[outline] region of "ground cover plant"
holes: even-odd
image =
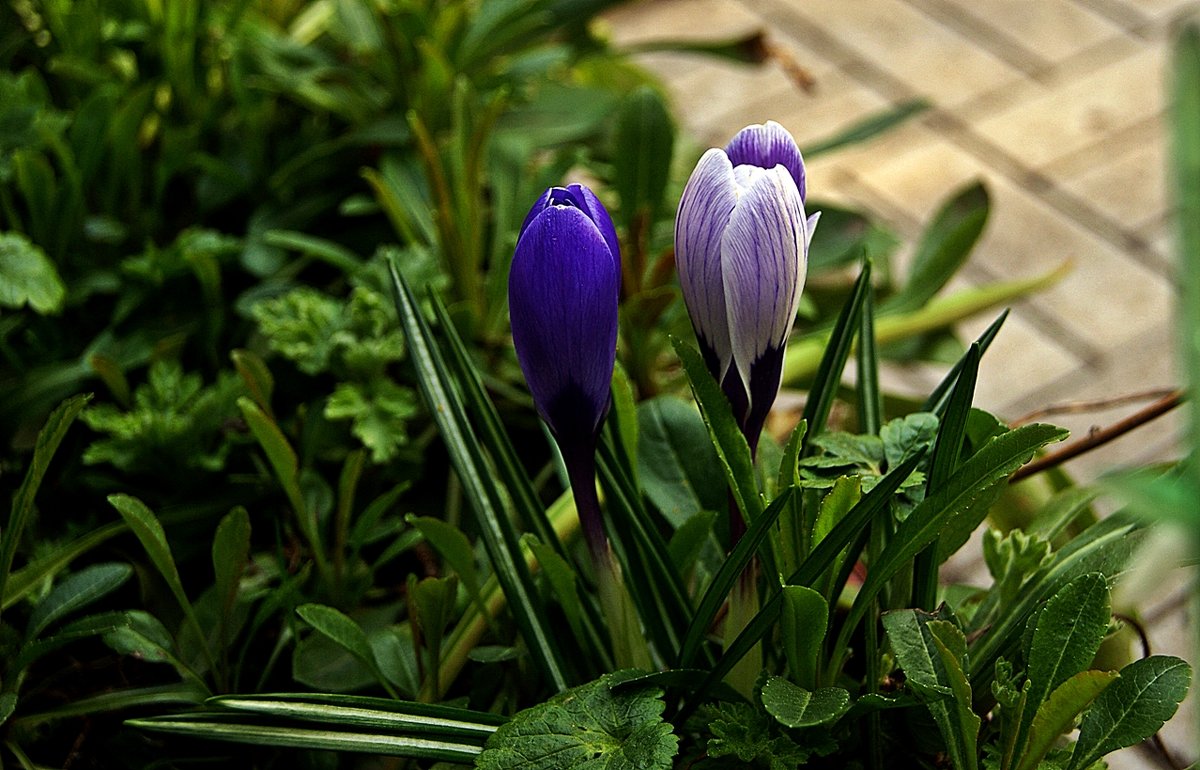
[[[978,184],[949,193],[902,276],[890,264],[898,240],[884,226],[806,190],[802,159],[868,138],[922,109],[907,104],[806,149],[769,121],[704,154],[677,131],[663,95],[593,23],[607,1],[129,3],[12,3],[0,43],[0,315],[2,466],[13,504],[0,534],[0,762],[21,766],[348,765],[523,767],[816,767],[1095,768],[1113,750],[1152,738],[1187,693],[1191,669],[1176,657],[1131,655],[1109,598],[1156,516],[1195,524],[1195,456],[1115,482],[1132,506],[1098,520],[1088,491],[1055,468],[1016,488],[1009,477],[1065,433],[1049,424],[1010,427],[971,404],[1008,301],[1049,283],[1057,273],[945,295],[988,220],[988,191]],[[1181,206],[1195,206],[1200,42],[1189,26],[1177,49],[1178,186]],[[947,377],[922,403],[880,391],[880,359],[943,361]],[[941,584],[938,569],[988,519],[983,552],[995,583],[985,590]],[[691,49],[752,64],[771,50],[755,37]],[[808,392],[798,421],[766,423],[780,383]],[[953,321],[986,310],[998,315],[982,337],[963,346],[951,332]],[[1196,216],[1182,234],[1185,286],[1196,286]],[[1200,304],[1185,290],[1185,329]]]

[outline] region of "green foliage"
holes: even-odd
[[[713,761],[706,760],[701,766],[711,768],[753,767],[768,770],[794,770],[808,761],[815,751],[794,739],[769,715],[744,703],[719,702],[701,707],[698,717],[705,725],[710,736],[705,744],[707,756]]]
[[[238,415],[236,400],[243,392],[240,381],[230,373],[222,372],[214,384],[205,386],[199,373],[186,373],[177,361],[162,360],[153,363],[147,373],[147,380],[135,389],[128,410],[112,404],[99,404],[84,411],[81,417],[90,429],[107,436],[93,442],[84,453],[84,462],[90,464],[109,464],[125,472],[150,472],[183,468],[214,472],[222,470],[232,447],[227,424]]]
[[[563,692],[543,703],[518,713],[489,739],[476,763],[478,770],[563,770],[580,766],[602,768],[606,770],[663,769],[671,767],[678,740],[662,717],[665,705],[661,699],[662,690],[643,687],[615,693],[611,688],[622,680],[619,672]]]
[[[66,289],[54,265],[41,248],[18,233],[0,232],[0,305],[10,308],[19,308],[27,304],[36,312],[43,315],[58,312],[62,307],[66,294]]]

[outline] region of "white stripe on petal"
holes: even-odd
[[[676,265],[685,302],[696,332],[716,353],[720,368],[718,380],[722,379],[732,360],[722,268],[722,238],[737,202],[738,194],[732,165],[722,149],[710,149],[701,158],[689,179],[682,194],[675,227]]]
[[[792,177],[783,166],[777,166],[754,176],[749,188],[743,192],[731,217],[722,241],[721,258],[733,360],[749,393],[750,366],[769,348],[781,346],[792,328],[805,275],[807,243],[807,223],[799,191]]]

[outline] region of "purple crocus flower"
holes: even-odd
[[[511,326],[516,353],[538,411],[549,426],[564,456],[586,536],[594,552],[607,552],[594,485],[594,453],[600,425],[608,409],[616,349],[620,276],[619,247],[613,222],[603,205],[587,187],[576,184],[548,189],[533,206],[523,224],[510,271],[509,290]]]
[[[676,222],[675,236],[677,268],[684,298],[707,365],[724,390],[753,452],[781,382],[784,345],[793,325],[806,274],[808,247],[820,213],[805,214],[805,173],[801,153],[789,132],[776,122],[768,122],[742,129],[724,149],[711,149],[702,156],[684,189]]]

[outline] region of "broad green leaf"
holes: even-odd
[[[677,751],[678,739],[661,716],[665,708],[659,688],[646,688],[615,693],[610,689],[620,675],[610,674],[597,680],[559,694],[548,701],[519,712],[490,738],[476,763],[477,770],[572,770],[581,766],[598,770],[668,770]]]
[[[751,523],[762,511],[763,504],[758,488],[749,446],[744,435],[738,427],[729,403],[719,385],[709,373],[699,352],[679,339],[673,339],[674,347],[683,364],[697,402],[736,504],[744,517]]]
[[[178,569],[162,526],[152,511],[138,499],[124,494],[116,494],[108,496],[108,501],[120,514],[139,541],[157,570],[164,579],[193,631],[201,641],[209,668],[215,668],[215,661],[208,645],[208,638],[198,620],[193,607],[184,590]]]
[[[456,527],[439,519],[409,515],[406,520],[420,531],[427,541],[449,564],[462,580],[463,584],[472,600],[482,607],[481,590],[482,586],[475,562],[475,552],[465,534]]]
[[[649,86],[640,86],[626,95],[619,106],[615,118],[613,166],[613,184],[620,198],[620,209],[627,228],[640,213],[647,223],[653,222],[662,201],[669,175],[675,136],[675,130],[670,113],[661,94]]]
[[[389,682],[379,669],[366,634],[356,622],[338,610],[324,605],[310,603],[296,607],[296,613],[308,624],[351,654],[371,671],[383,687],[394,697],[398,697]]]
[[[817,681],[818,663],[822,653],[829,616],[829,607],[824,597],[818,592],[806,586],[790,585],[782,589],[783,600],[780,627],[780,635],[791,679],[801,687],[810,689],[816,686]]]
[[[850,693],[839,687],[821,688],[811,692],[781,677],[769,677],[762,687],[761,698],[765,710],[784,726],[791,728],[810,727],[834,722],[848,710],[850,705]]]
[[[138,610],[124,612],[124,624],[104,632],[103,642],[119,654],[135,656],[138,660],[155,663],[166,663],[175,668],[179,675],[208,694],[208,689],[201,678],[186,664],[177,657],[173,651],[174,643],[170,633],[158,619],[146,612]]]
[[[1023,729],[1027,729],[1033,713],[1051,692],[1067,679],[1088,668],[1095,656],[1107,631],[1111,616],[1108,587],[1104,576],[1098,573],[1089,573],[1074,579],[1048,600],[1038,616],[1032,638],[1026,674],[1031,684],[1026,704],[1027,716]]]
[[[773,525],[795,493],[795,488],[789,488],[774,500],[761,515],[751,520],[748,528],[717,572],[698,605],[679,652],[676,667],[685,668],[692,663],[718,611],[727,598],[735,583],[743,573],[766,536],[773,531]]]
[[[1184,661],[1176,657],[1156,655],[1135,661],[1121,670],[1119,679],[1102,692],[1084,716],[1068,770],[1080,770],[1088,767],[1097,759],[1111,752],[1140,742],[1154,735],[1175,713],[1180,702],[1186,697],[1191,679],[1191,667]]]
[[[66,288],[54,264],[40,246],[27,239],[24,235],[14,232],[0,232],[0,306],[11,308],[20,308],[27,304],[41,316],[60,312],[66,297]]]
[[[1020,760],[1015,770],[1035,770],[1060,737],[1073,729],[1076,718],[1119,676],[1117,672],[1087,670],[1075,674],[1060,684],[1041,705],[1031,723],[1027,740],[1020,749]]]
[[[490,559],[510,609],[539,667],[558,690],[566,690],[566,675],[554,635],[548,627],[537,597],[529,569],[521,552],[517,534],[504,508],[481,449],[466,415],[465,408],[450,377],[446,363],[410,289],[393,261],[389,266],[397,308],[425,399],[436,420],[458,476],[462,482]],[[517,494],[520,490],[510,487],[510,493]],[[472,382],[459,383],[469,388]],[[557,540],[551,527],[549,535]]]
[[[673,526],[678,527],[700,510],[723,510],[728,499],[721,463],[710,442],[705,424],[695,405],[673,396],[663,395],[644,401],[638,405],[638,476],[646,496]]]
[[[212,559],[215,576],[215,589],[221,610],[221,624],[225,628],[225,618],[229,617],[237,600],[239,583],[249,563],[251,528],[248,511],[239,506],[222,519],[215,532],[212,547]]]
[[[129,565],[117,563],[104,563],[87,567],[71,575],[55,586],[54,590],[37,604],[30,616],[26,633],[26,640],[33,640],[46,628],[67,615],[101,598],[116,589],[128,579],[133,571]]]
[[[669,553],[677,571],[684,575],[694,565],[705,545],[712,538],[714,524],[718,514],[714,511],[699,511],[680,525],[672,536],[668,544]]]
[[[90,399],[90,395],[79,395],[68,399],[61,404],[50,414],[38,435],[29,467],[19,487],[13,496],[11,510],[7,525],[0,532],[0,595],[7,605],[10,599],[6,586],[18,544],[34,512],[34,499],[55,452],[70,426]]]
[[[981,235],[989,214],[989,197],[986,189],[980,182],[974,182],[958,192],[944,204],[924,233],[914,255],[907,282],[901,292],[884,304],[884,311],[912,311],[924,305],[942,288],[964,263]]]
[[[440,668],[442,645],[446,628],[452,617],[455,607],[457,580],[453,575],[442,578],[432,577],[418,580],[415,574],[409,574],[407,598],[409,610],[409,617],[414,629],[414,638],[420,640],[422,645],[429,653],[429,664],[427,669],[434,678],[433,691],[441,691],[440,683],[436,681]]]

